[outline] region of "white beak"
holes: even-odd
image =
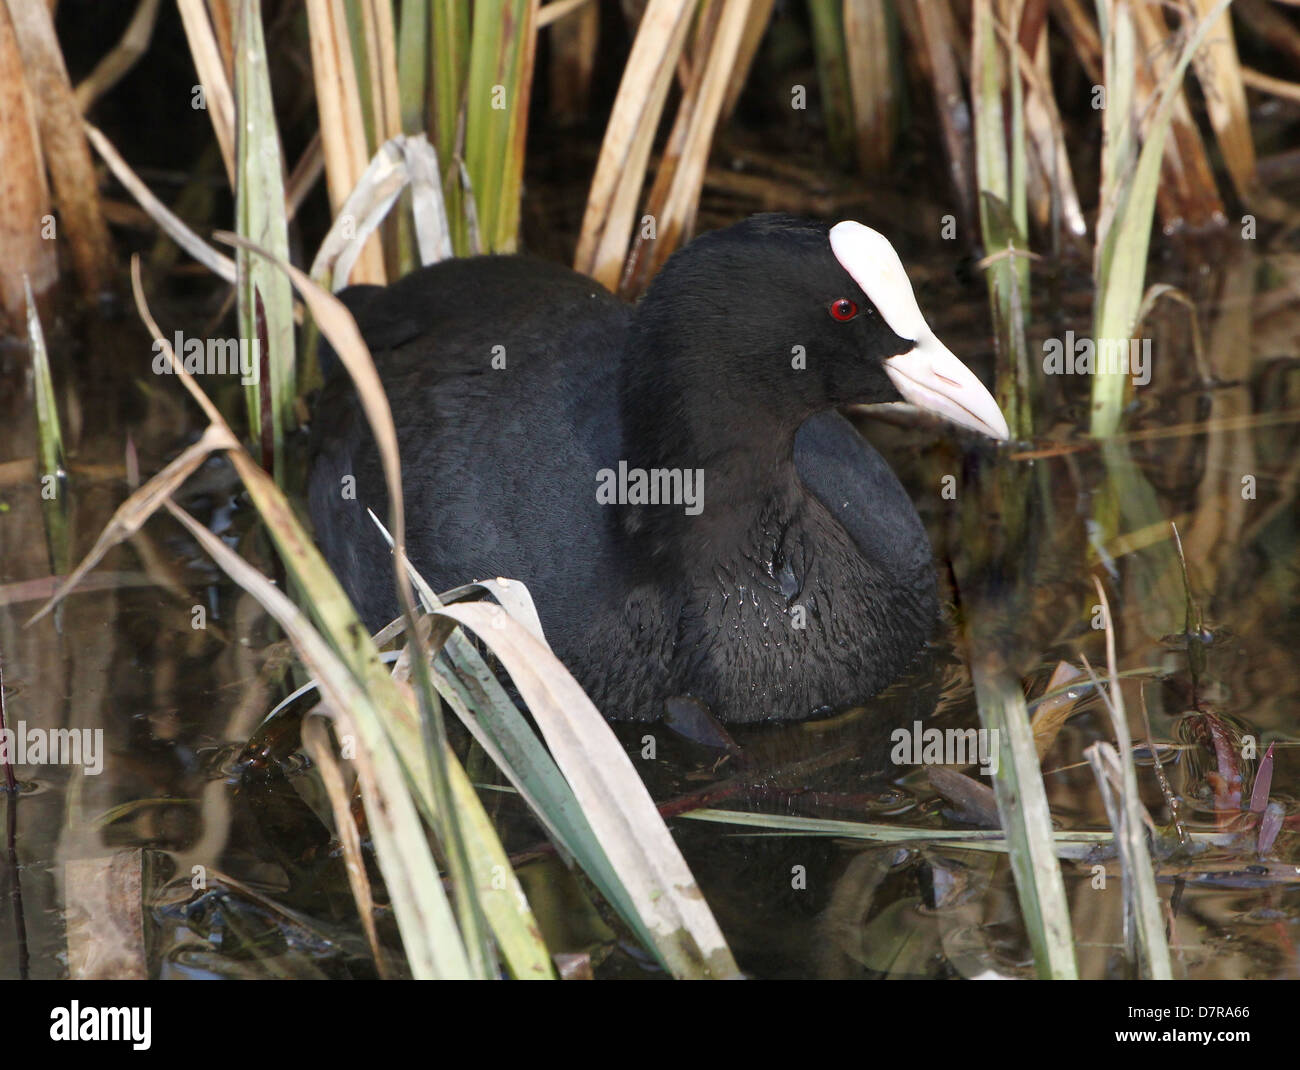
[[[883,367],[904,399],[924,410],[935,413],[960,426],[980,432],[998,440],[1008,440],[1010,431],[996,401],[975,375],[936,338],[921,314],[910,282],[896,251],[882,234],[855,221],[843,221],[830,229],[831,249],[847,272],[854,278],[891,329],[902,338],[916,341],[914,350],[885,360]]]
[[[1007,423],[994,398],[975,375],[927,329],[912,351],[884,360],[883,368],[904,399],[922,409],[939,415],[959,426],[985,434],[997,440],[1006,440],[1010,437]]]

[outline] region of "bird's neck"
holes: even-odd
[[[767,486],[787,470],[793,479],[794,436],[807,413],[791,411],[789,399],[766,398],[758,382],[738,387],[720,372],[741,362],[735,356],[701,348],[691,334],[688,311],[678,309],[669,314],[655,307],[657,295],[652,291],[638,308],[621,368],[619,392],[624,448],[629,463],[641,467],[704,469],[706,479],[726,500],[745,499],[747,487]]]
[[[621,385],[622,457],[630,478],[639,478],[661,491],[652,503],[630,499],[622,514],[624,529],[657,557],[663,552],[694,559],[699,551],[711,556],[741,551],[766,516],[796,507],[798,486],[793,460],[795,427],[786,429],[770,417],[758,418],[749,399],[724,394],[706,384],[707,376],[698,362],[664,359],[664,350],[634,353]],[[685,498],[673,492],[690,490]]]

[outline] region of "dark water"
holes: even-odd
[[[738,732],[739,756],[690,743],[659,725],[619,731],[657,799],[731,810],[932,830],[963,828],[920,770],[890,762],[888,729],[920,719],[958,728],[978,723],[968,663],[972,650],[994,649],[1035,700],[1058,662],[1105,664],[1091,575],[1103,576],[1111,602],[1132,738],[1145,743],[1144,709],[1185,831],[1199,842],[1180,850],[1170,830],[1155,853],[1177,977],[1295,977],[1299,897],[1295,746],[1300,710],[1297,524],[1300,295],[1295,255],[1183,250],[1179,269],[1200,312],[1210,385],[1202,384],[1184,309],[1162,306],[1149,323],[1154,372],[1126,426],[1143,434],[1104,454],[1084,438],[1086,381],[1048,379],[1036,443],[970,455],[932,431],[869,418],[861,426],[896,465],[930,529],[946,603],[943,628],[912,674],[864,708],[825,722]],[[225,579],[173,520],[159,515],[104,560],[57,614],[23,627],[49,592],[50,560],[34,471],[35,433],[26,354],[15,348],[0,355],[0,640],[8,726],[102,731],[102,766],[17,765],[18,794],[3,797],[9,830],[0,915],[0,976],[59,977],[114,960],[103,914],[131,918],[146,944],[145,973],[163,977],[364,977],[374,973],[338,850],[318,818],[323,799],[292,732],[244,747],[268,709],[300,678],[259,606]],[[1007,856],[923,840],[880,844],[838,835],[797,835],[676,817],[671,825],[745,971],[760,977],[952,977],[1033,973]],[[142,329],[126,318],[75,332],[49,327],[71,469],[66,490],[73,560],[85,554],[127,491],[128,434],[145,479],[198,434],[202,419],[174,380],[150,373],[151,349]],[[532,856],[522,874],[552,951],[590,950],[603,977],[658,975],[545,848],[539,829],[507,793],[486,793],[511,850]],[[1097,694],[1084,686],[1043,765],[1053,813],[1060,829],[1109,828],[1084,747],[1113,736]],[[1083,975],[1123,976],[1119,864],[1103,855],[1062,862]],[[214,458],[179,493],[185,507],[266,572],[275,567],[226,462]],[[956,301],[925,300],[950,285],[951,264],[940,254],[918,260],[919,291],[939,335],[987,376],[986,307],[977,284]],[[1286,814],[1268,857],[1260,858],[1247,806],[1259,759],[1240,757],[1247,737],[1277,747],[1270,797]],[[1030,521],[1015,553],[968,566],[1007,518],[991,513],[991,488],[1009,471],[1023,474]],[[1088,327],[1089,295],[1068,286],[1036,320],[1033,342]],[[1139,752],[1142,798],[1158,826],[1170,826],[1168,805],[1145,745]],[[1177,523],[1201,625],[1187,638],[1184,586],[1168,522]],[[210,310],[180,307],[161,317],[164,331],[206,320]],[[381,938],[398,949],[395,924],[381,907]],[[972,601],[972,577],[999,581]],[[640,758],[647,731],[657,743],[654,762]]]

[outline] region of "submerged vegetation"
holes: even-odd
[[[132,99],[112,103],[167,11],[141,0],[120,41],[73,84],[76,3],[0,3],[0,148],[12,194],[0,207],[0,296],[11,333],[28,341],[38,442],[5,478],[39,493],[49,561],[39,621],[163,511],[276,623],[300,665],[263,690],[272,710],[240,740],[243,759],[276,752],[285,732],[310,759],[309,809],[342,856],[374,975],[543,978],[590,975],[592,959],[554,954],[525,866],[556,854],[572,870],[592,928],[679,978],[739,976],[724,910],[687,864],[701,829],[739,825],[768,835],[905,845],[934,878],[956,871],[994,903],[995,873],[1009,869],[1018,904],[1016,948],[940,946],[950,974],[1188,976],[1169,887],[1252,863],[1267,887],[1286,888],[1295,819],[1270,784],[1296,720],[1294,680],[1277,716],[1250,730],[1219,708],[1211,655],[1226,638],[1208,623],[1249,580],[1264,590],[1251,620],[1294,632],[1300,311],[1293,188],[1300,85],[1271,73],[1300,59],[1297,11],[1263,0],[805,0],[357,0],[177,0],[193,72],[192,109],[207,124],[198,168],[168,200],[133,156]],[[926,452],[912,474],[945,492],[936,551],[950,562],[950,607],[981,723],[999,751],[989,783],[959,764],[908,786],[930,800],[903,823],[808,814],[809,778],[860,758],[838,733],[884,710],[851,711],[825,731],[826,747],[762,764],[763,740],[719,752],[704,788],[668,780],[671,799],[653,798],[628,750],[545,644],[529,591],[508,578],[435,593],[407,560],[397,436],[371,355],[336,292],[350,283],[383,283],[442,258],[521,249],[521,235],[562,226],[529,219],[530,182],[545,190],[557,151],[594,150],[568,166],[586,193],[561,244],[576,268],[631,299],[706,221],[773,207],[899,226],[985,279],[988,315],[963,328],[982,339],[1015,445],[966,457]],[[60,285],[94,302],[127,277],[134,305],[173,377],[149,384],[150,405],[180,384],[204,416],[187,448],[127,493],[95,540],[68,531],[79,476],[66,457],[55,388],[67,371],[45,336]],[[382,455],[391,514],[373,518],[390,539],[402,616],[371,638],[299,520],[301,473],[294,446],[325,338],[355,382]],[[234,394],[192,369],[151,312],[178,282],[221,292],[209,335],[230,314],[260,373]],[[864,852],[827,918],[854,928],[858,965],[873,975],[923,973],[930,943],[894,946],[876,896],[891,866]],[[248,537],[243,555],[186,506],[183,488],[217,454],[232,466],[269,542]],[[1118,951],[1100,958],[1084,950],[1080,887],[1104,888],[1109,874],[1121,889]],[[872,197],[923,172],[941,176],[914,223],[903,201]],[[1192,828],[1179,803],[1196,793],[1214,828]],[[1153,230],[1180,251],[1177,265],[1151,258]],[[751,133],[780,122],[797,132],[766,146]],[[1197,273],[1217,259],[1222,286],[1210,293]],[[877,414],[908,429],[924,424],[905,409]],[[171,242],[214,277],[198,285]],[[937,715],[945,725],[960,695],[948,687]],[[826,792],[837,814],[862,792]],[[524,804],[502,820],[502,798]]]

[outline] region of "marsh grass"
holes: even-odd
[[[1099,0],[1107,86],[1100,212],[1094,269],[1098,295],[1094,315],[1094,338],[1128,340],[1134,331],[1145,290],[1146,266],[1164,144],[1175,103],[1180,97],[1183,74],[1220,13],[1225,12],[1231,0],[1219,0],[1213,10],[1190,29],[1177,57],[1150,102],[1135,100],[1136,41],[1130,5],[1116,0]],[[1118,430],[1125,401],[1126,374],[1097,372],[1093,380],[1091,430],[1097,437],[1107,437]],[[1155,106],[1140,143],[1135,117],[1147,102]]]
[[[360,839],[345,801],[354,776],[366,805],[376,858],[397,917],[408,970],[418,976],[552,976],[551,961],[490,818],[446,737],[445,705],[636,936],[675,976],[731,976],[736,965],[650,798],[609,729],[547,649],[527,593],[509,585],[437,596],[404,561],[398,458],[385,398],[355,325],[327,293],[351,282],[381,282],[446,256],[516,249],[539,33],[553,34],[553,86],[572,70],[573,94],[554,93],[557,111],[590,94],[599,42],[595,0],[410,0],[342,5],[308,0],[301,17],[310,46],[319,128],[291,174],[282,155],[260,1],[177,0],[221,165],[235,198],[236,255],[221,253],[163,204],[94,125],[69,122],[69,99],[85,111],[141,56],[158,13],[159,0],[141,0],[126,36],[73,91],[39,7],[14,35],[0,18],[0,88],[15,105],[0,115],[0,136],[12,195],[0,209],[0,283],[9,317],[25,319],[33,360],[41,474],[65,478],[52,380],[33,298],[54,282],[52,243],[32,242],[30,220],[48,211],[47,171],[82,288],[93,293],[109,264],[87,145],[170,238],[236,291],[240,335],[261,343],[263,380],[245,398],[257,461],[192,379],[181,380],[209,421],[202,437],[127,499],[79,567],[69,568],[64,492],[45,511],[58,602],[113,545],[164,507],[282,627],[320,691],[302,738],[318,767],[378,972],[398,972],[379,947]],[[1051,66],[1065,52],[1105,94],[1090,130],[1103,144],[1092,255],[1096,338],[1130,338],[1166,287],[1146,282],[1152,223],[1215,220],[1231,196],[1265,214],[1287,214],[1259,185],[1244,84],[1286,96],[1297,88],[1242,66],[1227,0],[1168,5],[1096,0],[1094,18],[1080,0],[809,0],[808,17],[822,118],[834,157],[865,175],[889,169],[914,85],[933,95],[956,215],[983,246],[998,394],[1021,448],[988,481],[1006,528],[1002,545],[983,545],[978,515],[963,517],[972,557],[956,569],[976,694],[985,726],[999,728],[1005,750],[994,786],[1004,831],[961,835],[894,829],[869,834],[1007,852],[1039,974],[1067,978],[1078,971],[1058,860],[1107,842],[1119,847],[1134,973],[1170,975],[1119,681],[1147,670],[1119,671],[1109,623],[1105,699],[1115,740],[1088,754],[1113,829],[1054,832],[1040,765],[1070,709],[1061,703],[1033,721],[1014,664],[987,634],[1009,603],[976,581],[984,568],[1011,571],[1050,503],[1026,462],[1099,449],[1107,476],[1092,504],[1091,564],[1127,557],[1146,630],[1166,632],[1186,593],[1159,499],[1133,453],[1153,437],[1246,433],[1296,415],[1218,412],[1208,421],[1123,433],[1129,394],[1124,376],[1095,375],[1090,387],[1090,444],[1041,442],[1044,390],[1026,341],[1041,295],[1038,265],[1088,236]],[[665,258],[692,235],[718,130],[735,109],[774,9],[770,0],[647,0],[633,36],[585,203],[574,266],[629,296],[641,292]],[[405,606],[397,674],[391,676],[287,503],[281,453],[298,395],[312,384],[295,341],[295,319],[328,336],[355,379],[383,451],[393,513],[394,579]],[[234,464],[289,573],[294,601],[181,510],[174,492],[215,451]],[[289,221],[322,174],[334,222],[306,277],[286,275]],[[855,836],[850,823],[696,809],[685,816],[807,834]],[[534,729],[475,647],[474,635],[505,665],[541,732]],[[1300,35],[1247,6],[1244,25],[1300,52]],[[65,122],[36,131],[14,117],[36,99]],[[1230,183],[1220,192],[1200,125],[1209,124]],[[1203,88],[1207,118],[1199,124],[1184,89],[1189,69]],[[1259,845],[1263,853],[1269,781],[1260,768]],[[342,735],[360,739],[355,761],[338,758]],[[134,279],[141,316],[151,324],[138,271]]]
[[[37,452],[38,460],[37,473],[41,486],[42,507],[51,571],[56,575],[66,574],[69,568],[68,478],[61,425],[55,398],[55,391],[43,329],[31,286],[26,284],[28,345],[32,360],[38,447]]]
[[[143,302],[137,261],[134,277],[140,312],[185,385],[212,422],[202,439],[125,501],[91,553],[37,616],[45,614],[117,542],[135,532],[160,507],[166,506],[232,578],[260,601],[284,630],[326,699],[321,711],[358,739],[356,767],[378,863],[396,914],[409,969],[417,977],[496,977],[498,952],[511,977],[551,977],[550,962],[511,865],[438,720],[433,728],[412,691],[382,669],[378,654],[281,492],[238,442],[216,409],[178,363]],[[604,721],[551,653],[521,624],[489,606],[440,606],[435,598],[433,613],[408,634],[423,635],[434,618],[433,632],[407,650],[405,678],[409,680],[453,636],[455,624],[471,627],[494,649],[536,715],[580,802],[570,809],[592,821],[593,836],[561,811],[566,803],[553,776],[547,797],[560,801],[543,823],[572,832],[567,845],[591,866],[593,879],[611,890],[613,903],[675,976],[730,976],[737,972],[716,925],[640,780]],[[175,504],[170,496],[212,451],[221,449],[234,464],[308,608],[304,611]],[[388,463],[396,460],[391,417],[364,344],[342,307],[303,275],[288,269],[325,333],[354,374]],[[465,648],[458,646],[461,678],[495,690],[499,700],[504,693],[481,663],[467,662]],[[443,889],[425,828],[432,829],[450,863],[455,912]],[[513,752],[531,758],[530,775],[545,775],[546,760],[536,741],[520,750],[522,719],[516,713]],[[395,568],[403,568],[400,484],[394,470]]]
[[[1093,579],[1106,621],[1106,648],[1109,689],[1103,689],[1085,656],[1084,666],[1104,700],[1116,739],[1115,747],[1108,742],[1095,743],[1084,752],[1096,778],[1119,851],[1124,902],[1123,929],[1129,959],[1145,977],[1157,980],[1172,980],[1170,953],[1147,838],[1147,827],[1153,824],[1140,799],[1129,726],[1117,671],[1115,633],[1107,596],[1099,580]]]
[[[288,259],[288,227],[281,147],[271,93],[260,0],[240,0],[236,24],[239,34],[235,49],[235,107],[240,120],[236,142],[236,217],[239,233],[281,259]],[[285,431],[294,427],[294,400],[297,394],[292,294],[287,277],[272,265],[242,249],[238,253],[237,315],[240,337],[258,342],[259,375],[245,387],[250,436],[259,443],[262,465],[275,473],[282,471]]]

